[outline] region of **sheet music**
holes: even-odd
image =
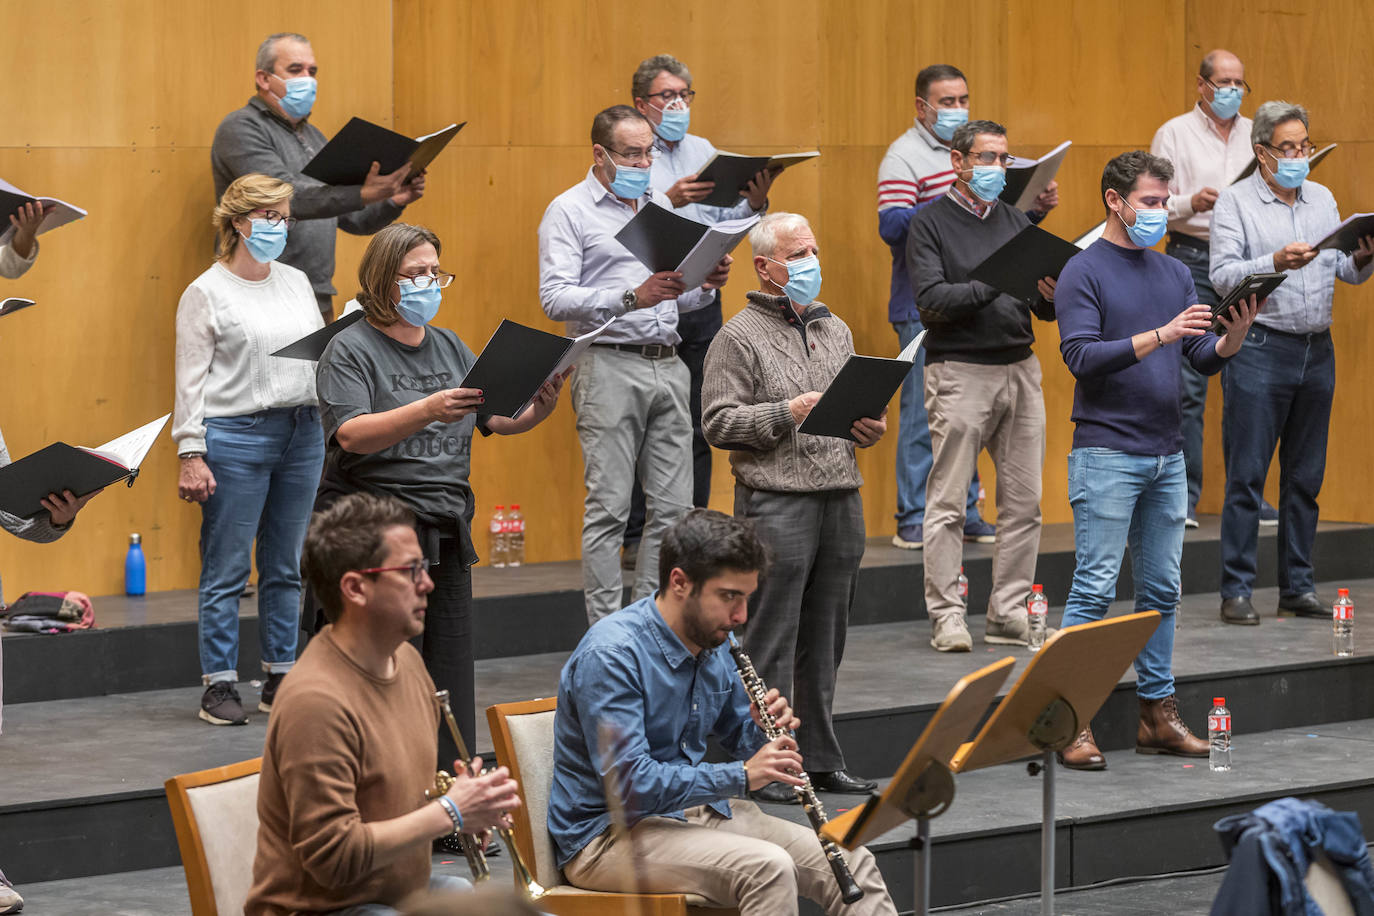
[[[113,460],[130,470],[137,470],[160,434],[172,414],[169,413],[134,430],[93,449],[85,450]]]
[[[602,325],[573,339],[572,343],[567,352],[547,378],[546,382],[567,371],[597,338],[617,319],[613,317]]]

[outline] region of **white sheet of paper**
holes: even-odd
[[[760,219],[761,215],[755,215],[739,219],[722,221],[711,226],[692,249],[677,268],[683,275],[682,281],[688,291],[701,287],[721,259],[736,247]]]
[[[896,358],[905,361],[914,363],[917,351],[922,344],[928,330],[923,329],[899,354]]]
[[[1081,249],[1086,249],[1101,237],[1106,228],[1106,222],[1105,220],[1089,230],[1078,238],[1074,240],[1074,244]]]
[[[572,345],[545,382],[550,381],[555,377],[567,371],[595,340],[615,321],[617,317],[613,317],[602,325],[573,339]]]
[[[137,470],[171,416],[169,413],[134,430],[93,449],[85,450],[117,462],[129,470]]]
[[[1066,141],[1038,159],[1013,158],[1012,168],[1036,168],[1037,172],[1020,196],[1016,204],[1017,209],[1027,209],[1041,193],[1048,189],[1049,184],[1053,182],[1072,141]]]
[[[46,206],[51,205],[55,208],[46,215],[36,234],[42,234],[87,216],[87,211],[73,205],[57,199],[30,194],[0,179],[0,190],[38,201]],[[6,244],[15,232],[15,228],[8,218],[9,214],[0,214],[2,229],[0,229],[0,244]]]

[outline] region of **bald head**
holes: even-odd
[[[1203,57],[1199,68],[1199,76],[1206,80],[1212,80],[1214,75],[1221,69],[1238,72],[1240,77],[1243,78],[1244,68],[1240,59],[1230,51],[1223,49],[1215,49]]]

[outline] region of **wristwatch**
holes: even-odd
[[[637,305],[637,296],[634,289],[629,289],[624,292],[621,298],[622,305],[627,312],[635,309]]]

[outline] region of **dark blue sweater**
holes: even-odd
[[[1185,339],[1150,353],[1142,361],[1135,356],[1131,336],[1165,326],[1184,309],[1198,302],[1190,272],[1180,261],[1151,250],[1125,248],[1101,238],[1069,261],[1058,280],[1055,303],[1064,361],[1076,379],[1072,418],[1076,424],[1073,448],[1104,447],[1131,454],[1153,456],[1169,455],[1182,450],[1180,391],[1181,359],[1186,357],[1197,371],[1207,376],[1219,372],[1226,360],[1215,353],[1218,338],[1210,333]]]

